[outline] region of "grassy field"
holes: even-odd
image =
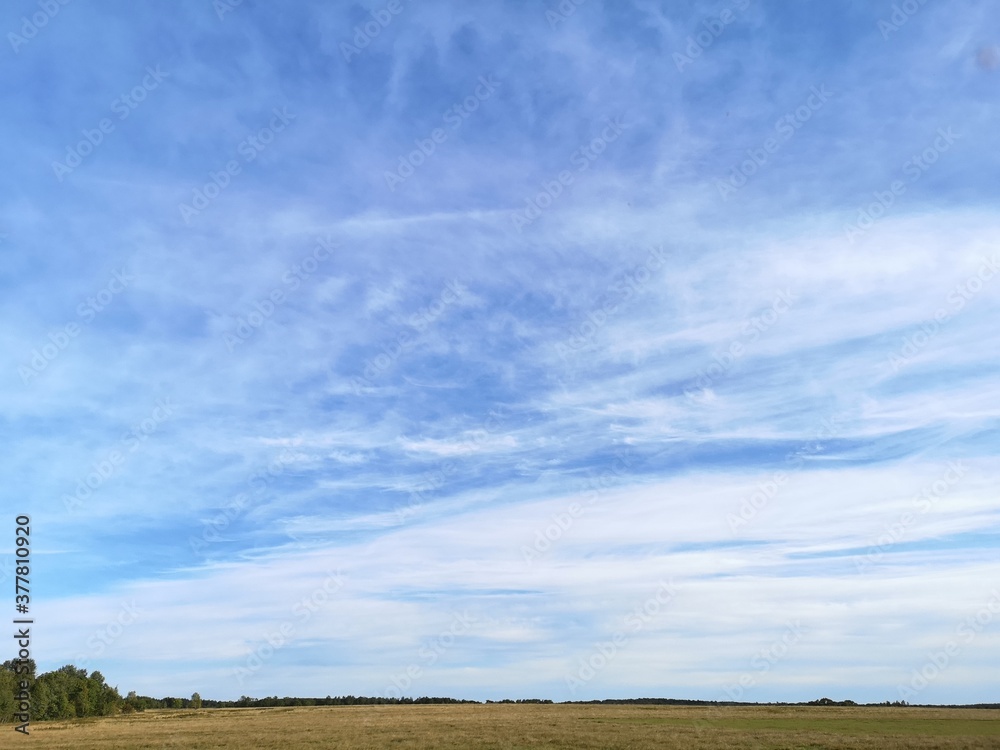
[[[33,724],[29,738],[4,725],[0,748],[56,748],[70,750],[207,749],[294,750],[320,748],[436,750],[481,749],[526,750],[530,748],[662,750],[707,748],[789,750],[828,748],[877,748],[884,750],[920,748],[985,750],[1000,748],[1000,710],[955,709],[807,707],[738,707],[717,709],[705,707],[501,704],[497,705],[417,705],[242,709],[160,710],[129,716]]]

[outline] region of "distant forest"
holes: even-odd
[[[401,698],[361,697],[351,696],[316,698],[268,697],[257,699],[244,696],[235,701],[203,700],[197,692],[189,698],[171,697],[155,698],[130,692],[123,698],[116,687],[109,686],[101,673],[95,670],[88,675],[87,670],[68,665],[54,671],[37,675],[35,662],[29,658],[27,678],[30,684],[30,719],[35,721],[116,715],[163,708],[183,709],[249,707],[408,704],[478,703],[473,701],[439,697]],[[10,660],[0,664],[0,724],[13,722],[19,706],[18,691],[19,681],[26,676],[18,673],[20,663]],[[517,703],[552,703],[544,700],[522,700]]]
[[[28,680],[30,684],[30,720],[35,721],[127,714],[152,709],[257,708],[295,706],[325,706],[482,703],[478,701],[440,697],[396,698],[345,696],[319,698],[267,697],[257,699],[246,696],[234,701],[204,699],[196,692],[189,698],[171,697],[155,698],[130,692],[123,698],[116,687],[109,686],[99,671],[90,672],[68,665],[51,672],[36,675],[34,660],[28,660]],[[0,665],[0,724],[13,722],[19,706],[18,687],[23,675],[18,673],[21,662],[7,661]],[[673,705],[761,705],[750,703],[653,698],[576,701],[567,703]],[[769,705],[859,705],[850,700],[837,702],[826,697],[805,703],[778,703]],[[552,704],[552,700],[538,699],[504,700],[496,701],[486,700],[485,704]],[[1000,704],[978,704],[955,707],[1000,709]],[[902,701],[887,702],[863,705],[909,705]]]

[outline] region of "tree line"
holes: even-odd
[[[23,674],[23,662],[10,660],[0,664],[0,724],[14,721],[19,703],[17,696],[20,680],[27,679],[29,683],[31,721],[39,721],[115,715],[144,711],[148,709],[192,709],[209,708],[305,706],[477,703],[473,701],[439,697],[396,698],[345,696],[318,698],[271,697],[255,698],[244,696],[234,701],[202,699],[196,691],[190,698],[141,696],[132,691],[123,698],[116,687],[108,685],[102,673],[67,665],[51,672],[37,674],[35,660],[27,659],[27,674]]]
[[[133,690],[123,698],[116,687],[109,686],[101,673],[67,665],[51,672],[36,675],[35,661],[29,659],[27,678],[29,682],[31,721],[39,721],[125,714],[153,709],[252,708],[307,706],[392,705],[419,704],[466,704],[480,701],[439,697],[397,698],[354,696],[327,696],[323,698],[272,697],[256,698],[244,696],[232,701],[204,699],[196,692],[190,698],[138,696]],[[26,676],[19,673],[20,661],[9,660],[0,664],[0,724],[14,721],[18,706],[17,694],[20,680]],[[698,705],[760,705],[729,702],[652,698],[576,701],[571,703]],[[852,706],[859,705],[850,700],[838,702],[824,698],[806,703],[782,703],[774,705],[827,705]],[[484,703],[540,703],[549,704],[554,701],[539,699],[504,700]],[[968,708],[1000,708],[1000,704],[978,704],[962,706]],[[868,706],[888,705],[907,706],[906,701],[887,702],[879,704],[862,704]]]
[[[25,678],[29,682],[31,720],[61,719],[88,716],[102,716],[120,713],[123,709],[123,701],[116,688],[109,686],[100,672],[95,670],[88,675],[87,671],[68,665],[52,672],[36,675],[35,662],[29,658],[27,675],[16,670],[16,662],[9,660],[0,665],[0,722],[12,722],[19,705],[17,695],[20,681]]]

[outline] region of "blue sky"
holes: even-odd
[[[0,208],[3,472],[9,516],[32,515],[34,655],[44,670],[74,661],[142,694],[218,697],[340,694],[577,699],[650,696],[771,701],[829,698],[944,703],[996,701],[1000,611],[997,316],[1000,310],[997,104],[1000,11],[985,2],[651,2],[346,3],[179,0],[166,6],[17,0],[2,12],[5,170]]]

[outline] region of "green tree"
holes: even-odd
[[[33,716],[38,717],[44,716],[50,711],[51,697],[49,688],[46,681],[36,680],[31,689],[32,707]]]
[[[6,670],[12,672],[21,674],[21,665],[26,661],[28,666],[28,673],[29,680],[35,678],[36,674],[36,664],[34,660],[29,658],[28,660],[9,660],[5,661],[0,665],[0,669]]]
[[[122,704],[122,711],[128,713],[145,711],[146,706],[145,701],[137,695],[134,690],[128,693]]]
[[[16,710],[16,706],[15,695],[18,681],[14,672],[3,668],[0,672],[0,723],[7,723],[13,721],[13,717]]]
[[[69,677],[67,673],[62,671],[44,674],[39,677],[39,682],[46,684],[50,692],[50,700],[48,708],[44,715],[39,716],[40,719],[62,719],[71,717],[75,714],[70,698],[68,683]]]
[[[91,703],[89,686],[86,680],[73,680],[70,685],[70,700],[75,711],[75,717],[84,717],[88,716],[91,709]]]
[[[198,692],[194,692],[191,697],[190,702],[190,707],[196,709],[200,709],[202,706],[202,700],[200,695]]]

